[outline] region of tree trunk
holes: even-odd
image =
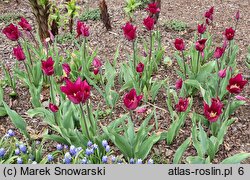
[[[38,30],[39,35],[42,42],[48,37],[50,37],[49,32],[49,26],[48,21],[50,12],[49,11],[50,7],[49,0],[45,1],[44,6],[39,3],[40,0],[29,0],[31,6],[33,11],[33,13],[35,17],[37,22]]]
[[[105,26],[107,30],[108,31],[112,29],[109,16],[107,5],[105,0],[99,0],[99,6],[101,13],[101,17],[102,21]]]

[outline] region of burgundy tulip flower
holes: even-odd
[[[157,7],[157,3],[150,3],[149,5],[148,3],[148,8],[145,9],[151,13],[151,14],[155,14],[159,12],[160,12],[160,8]]]
[[[93,63],[92,63],[94,67],[94,71],[93,71],[96,76],[99,72],[100,67],[101,69],[102,64],[100,60],[101,59],[95,58],[94,57]]]
[[[136,69],[136,70],[138,73],[142,73],[144,70],[144,64],[140,62],[137,66]]]
[[[203,52],[205,48],[205,44],[207,40],[208,39],[202,39],[198,41],[195,43],[195,46],[196,50],[202,53]]]
[[[55,105],[51,103],[49,103],[49,108],[51,111],[55,113],[56,112],[59,110],[58,106]]]
[[[220,78],[224,78],[226,75],[227,68],[224,69],[219,71],[218,74]]]
[[[154,29],[154,22],[155,22],[154,18],[152,18],[149,16],[143,20],[143,23],[147,30],[150,31]]]
[[[187,109],[189,104],[189,100],[185,98],[182,98],[182,96],[179,100],[178,104],[175,105],[175,108],[177,112],[185,112]]]
[[[136,91],[135,89],[132,89],[129,93],[125,94],[123,101],[124,101],[124,105],[130,110],[134,110],[138,107],[141,100],[143,96],[141,95],[137,96]]]
[[[175,88],[178,90],[182,88],[183,82],[183,80],[181,78],[177,80],[175,84]]]
[[[216,47],[216,49],[214,53],[214,58],[218,59],[221,58],[224,53],[225,50],[224,49],[220,47]]]
[[[249,100],[245,97],[238,95],[236,95],[235,98],[240,101],[246,101]]]
[[[21,17],[21,19],[19,23],[18,23],[22,28],[23,30],[27,31],[31,31],[32,29],[32,27],[31,26],[25,18]]]
[[[136,38],[136,27],[134,26],[129,22],[128,21],[125,25],[125,26],[122,27],[124,35],[127,40],[132,41]]]
[[[223,104],[222,103],[218,98],[212,98],[211,102],[211,106],[210,106],[204,102],[204,113],[205,117],[209,120],[208,121],[212,122],[216,122],[222,113]]]
[[[242,76],[242,74],[238,73],[240,74],[238,74],[234,77],[229,80],[229,84],[227,85],[227,89],[230,93],[234,94],[238,94],[241,93],[244,87],[247,83],[247,80],[244,80]]]
[[[185,49],[185,45],[183,39],[181,39],[177,38],[176,40],[175,38],[174,46],[175,44],[175,48],[179,51],[183,51]]]
[[[65,73],[67,77],[68,77],[71,71],[71,69],[68,63],[63,63],[62,66],[63,70]]]
[[[213,19],[214,7],[212,7],[207,11],[206,11],[204,15],[206,19],[206,23],[209,24],[211,24],[209,23],[213,21]]]
[[[235,29],[234,31],[232,27],[226,29],[224,35],[225,33],[225,36],[227,39],[229,41],[233,39],[235,34]]]
[[[60,88],[63,93],[67,95],[68,99],[75,104],[84,103],[85,103],[88,98],[89,100],[90,94],[90,89],[91,89],[89,85],[85,79],[83,82],[79,76],[76,81],[74,83],[69,80],[70,79],[65,79],[66,84],[65,86],[61,86],[61,88]]]
[[[47,75],[48,76],[50,76],[54,74],[54,69],[53,65],[54,67],[54,62],[52,58],[53,57],[49,57],[46,61],[42,61],[42,69],[43,73]]]
[[[19,33],[18,27],[11,23],[10,25],[4,28],[2,32],[6,35],[7,38],[13,41],[17,41],[18,40],[20,36],[20,31]]]
[[[197,30],[199,34],[204,34],[204,33],[206,30],[206,25],[202,24],[198,24],[197,29]]]
[[[236,13],[235,17],[237,21],[240,19],[240,14],[239,9]]]
[[[25,55],[22,48],[20,47],[22,46],[18,46],[15,48],[13,48],[13,53],[16,58],[18,61],[22,61],[26,59]]]
[[[84,37],[88,37],[90,33],[89,32],[89,28],[84,22],[78,21],[77,22],[77,27],[76,32],[77,30],[77,36],[75,37],[78,37],[82,35]]]
[[[93,62],[93,66],[96,68],[100,68],[102,65],[101,61],[99,60],[101,59],[95,58],[94,58]]]

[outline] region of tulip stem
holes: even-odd
[[[229,64],[230,60],[230,56],[231,46],[231,41],[229,41],[228,54],[227,60],[227,64]]]
[[[82,118],[84,119],[82,119],[84,124],[87,136],[88,140],[90,140],[90,137],[87,125],[86,119],[84,113],[83,107],[81,103],[80,104],[80,109],[82,114]],[[82,131],[84,131],[83,127],[82,127]],[[83,125],[82,123],[81,127],[82,125]]]
[[[83,49],[83,58],[84,60],[82,62],[82,74],[84,75],[85,70],[87,62],[86,57],[86,39],[84,36]]]
[[[218,72],[217,70],[217,75],[219,78],[217,89],[216,94],[218,98],[219,95],[220,87],[220,83],[221,79],[218,73],[219,73],[220,69],[220,66],[218,60],[216,60],[217,64]]]
[[[23,61],[25,69],[27,73],[27,74],[30,84],[32,83],[28,69],[27,64]]]
[[[230,108],[229,110],[231,103],[231,92],[228,97],[228,103],[226,108],[222,116],[221,121],[222,123],[223,121],[223,119],[227,111],[227,108],[229,112]]]
[[[136,52],[135,45],[135,41],[133,41],[133,55],[134,67],[135,73],[136,71]]]
[[[87,110],[88,116],[91,126],[92,129],[94,129],[94,126],[91,119],[90,112],[89,102],[88,99],[86,104],[87,106]]]
[[[53,80],[53,76],[50,76],[49,80],[50,86],[50,94],[52,101],[53,104],[56,104],[55,99],[54,90],[53,92],[53,87],[54,81]]]
[[[129,112],[131,120],[133,121],[131,122],[135,122],[133,120],[133,114],[131,110]]]
[[[37,48],[39,48],[38,42],[37,41],[35,37],[31,31],[30,34],[33,39],[35,43]]]
[[[152,37],[152,31],[150,31],[150,43],[149,56],[149,63],[151,61],[152,55],[152,48],[153,44]]]
[[[198,53],[197,63],[196,72],[196,76],[198,74],[199,66],[200,53],[199,51]]]
[[[186,68],[184,54],[183,50],[182,53],[183,63],[184,69],[185,79],[185,81],[187,77]]]

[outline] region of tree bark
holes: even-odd
[[[108,31],[112,29],[110,21],[110,19],[108,11],[107,5],[105,0],[99,0],[99,6],[101,13],[101,18],[103,23],[107,30]]]
[[[50,6],[49,1],[46,1],[44,6],[39,3],[40,0],[29,0],[31,6],[33,11],[34,16],[35,16],[38,28],[38,31],[40,38],[42,42],[48,37],[50,37],[49,32],[49,26],[48,22],[50,11],[49,12]]]

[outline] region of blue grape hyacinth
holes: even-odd
[[[63,150],[63,146],[61,144],[57,144],[56,149],[57,147],[58,152],[59,151]]]
[[[15,149],[15,155],[19,155],[20,154],[20,150],[18,149],[19,148]]]
[[[11,129],[10,128],[7,132],[7,134],[11,137],[13,137],[15,134],[13,130]]]
[[[24,144],[20,144],[19,146],[19,150],[20,149],[22,153],[26,153],[27,149],[27,148]]]
[[[4,156],[6,152],[4,148],[1,148],[0,151],[0,158],[4,157]]]
[[[82,164],[87,164],[88,162],[87,158],[85,156],[81,161]]]
[[[108,144],[105,148],[106,153],[107,152],[110,152],[110,146]]]
[[[48,157],[48,162],[52,162],[54,158],[52,154],[48,154],[47,159]]]
[[[137,162],[137,164],[143,164],[142,159],[138,159]]]
[[[17,164],[23,164],[23,161],[21,157],[18,157],[17,160]]]
[[[133,158],[131,158],[129,163],[132,164],[136,163],[135,162]]]
[[[107,140],[103,140],[102,142],[102,146],[105,148],[108,144]]]
[[[68,152],[66,152],[64,158],[65,165],[66,164],[70,164],[72,159],[72,157],[70,153]]]
[[[107,156],[103,156],[102,158],[102,162],[106,164],[108,160],[108,157]]]

